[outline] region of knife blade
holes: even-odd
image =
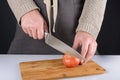
[[[45,43],[52,47],[53,48],[61,52],[69,55],[74,56],[84,61],[85,61],[85,58],[75,50],[60,40],[54,36],[46,32],[45,33]]]

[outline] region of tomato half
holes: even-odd
[[[73,56],[71,56],[64,54],[63,57],[63,64],[67,67],[75,67],[79,65],[80,63],[80,59],[77,58]]]

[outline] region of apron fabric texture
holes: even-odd
[[[55,32],[52,32],[52,36],[53,35],[61,40],[67,44],[72,47],[74,39],[75,33],[76,28],[78,24],[78,21],[80,17],[83,7],[84,3],[84,0],[58,0],[58,12],[55,25]],[[8,53],[17,53],[24,54],[26,53],[31,54],[35,53],[33,54],[60,54],[60,52],[59,52],[46,44],[45,45],[45,41],[44,39],[40,40],[36,40],[30,37],[26,34],[23,32],[22,28],[18,25],[17,24],[15,36],[13,40],[9,49]],[[48,25],[49,23],[46,9],[46,5],[43,0],[34,0],[37,6],[40,7],[40,12],[43,16],[47,23]]]

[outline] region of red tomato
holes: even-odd
[[[79,65],[80,63],[80,59],[76,58],[77,57],[66,55],[67,54],[63,55],[63,64],[67,67],[75,67]]]

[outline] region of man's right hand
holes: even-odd
[[[36,10],[33,10],[27,13],[21,17],[21,24],[23,31],[31,37],[33,37],[35,39],[42,39],[44,36],[44,31],[48,32],[48,28],[46,22],[38,10],[34,9]]]

